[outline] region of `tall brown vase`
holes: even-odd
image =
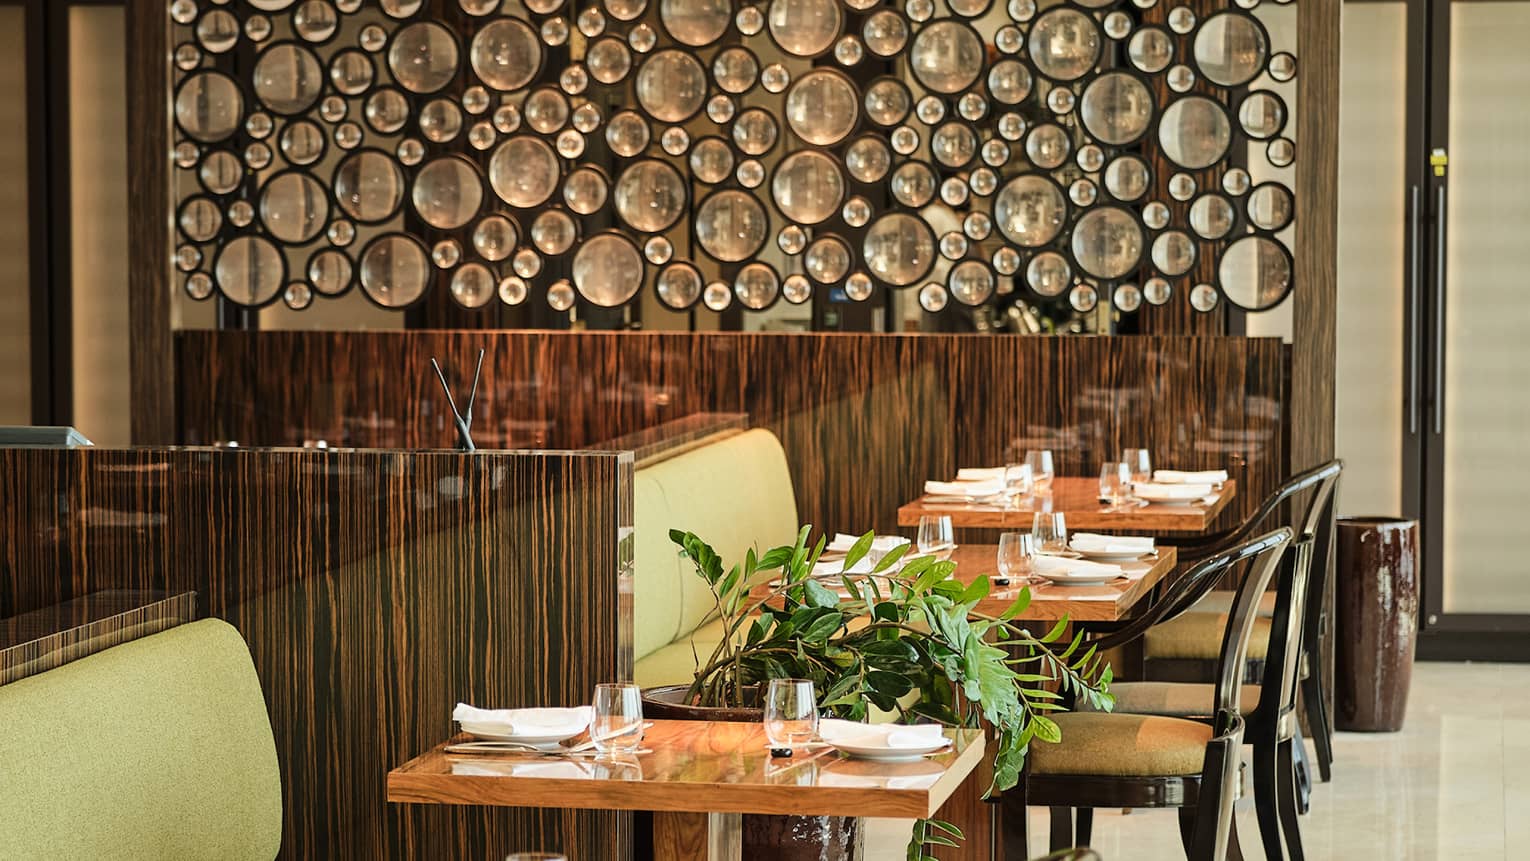
[[[1403,726],[1413,665],[1418,624],[1419,556],[1417,521],[1371,517],[1346,517],[1337,520],[1335,679],[1336,729],[1349,731],[1394,732]]]
[[[860,818],[808,816],[745,815],[742,822],[744,858],[765,861],[861,861],[863,837]],[[763,721],[763,710],[759,708],[721,708],[690,705],[683,700],[688,686],[681,685],[644,689],[644,717],[676,720]]]

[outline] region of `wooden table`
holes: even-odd
[[[1177,564],[1177,550],[1171,546],[1158,546],[1156,558],[1124,564],[1122,568],[1131,573],[1146,571],[1142,577],[1098,586],[1060,586],[1049,583],[1031,585],[1031,602],[1021,618],[1025,620],[1053,621],[1066,617],[1074,621],[1114,622],[1124,619]],[[954,576],[965,583],[985,574],[994,575],[996,571],[997,545],[966,544],[957,546],[950,559],[958,565]],[[1023,583],[1002,587],[993,586],[988,598],[977,605],[977,612],[997,616],[1008,608],[1018,596]]]
[[[588,758],[445,754],[441,745],[388,773],[387,800],[405,803],[654,811],[654,857],[679,861],[723,861],[741,858],[741,814],[782,814],[860,817],[872,812],[881,817],[914,818],[931,817],[983,759],[984,741],[980,730],[946,730],[954,742],[950,752],[909,763],[882,763],[848,758],[831,749],[801,751],[789,760],[771,758],[761,723],[657,721],[645,732],[644,747],[653,753],[611,761]]]
[[[898,525],[917,526],[922,515],[949,515],[955,528],[1030,529],[1035,511],[1063,512],[1069,529],[1138,530],[1154,532],[1205,532],[1214,524],[1218,516],[1236,494],[1236,481],[1229,480],[1216,490],[1212,502],[1187,505],[1143,504],[1118,509],[1099,501],[1099,481],[1095,478],[1059,477],[1054,479],[1050,493],[1039,496],[1015,498],[1009,508],[997,503],[930,502],[928,496],[923,496],[898,508]]]

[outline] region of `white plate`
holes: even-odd
[[[1106,585],[1120,579],[1120,575],[1110,575],[1102,577],[1092,575],[1084,576],[1056,573],[1057,574],[1037,573],[1036,575],[1056,585],[1063,586],[1097,586]]]
[[[829,743],[836,749],[853,757],[882,762],[904,762],[917,761],[929,754],[944,750],[950,746],[950,739],[942,739],[939,744],[921,748],[890,748],[879,746],[864,746],[845,741]]]
[[[1129,562],[1151,557],[1156,558],[1156,551],[1150,551],[1145,553],[1123,552],[1111,552],[1078,550],[1073,552],[1079,553],[1083,558],[1108,562]]]
[[[1187,498],[1178,496],[1160,496],[1151,492],[1139,492],[1138,496],[1149,503],[1162,505],[1185,506],[1199,505],[1204,503],[1208,497],[1200,496]]]
[[[562,742],[579,735],[584,732],[583,728],[573,732],[562,732],[552,735],[519,735],[503,732],[499,724],[481,724],[464,721],[461,725],[462,730],[477,739],[518,743],[547,750],[556,750]]]
[[[1081,552],[1073,550],[1048,552],[1044,551],[1040,552],[1039,555],[1065,559],[1082,559],[1084,555]]]

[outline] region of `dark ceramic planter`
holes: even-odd
[[[1348,731],[1395,732],[1403,725],[1410,684],[1418,626],[1419,556],[1417,521],[1371,517],[1348,517],[1337,520],[1335,728]]]
[[[743,843],[742,858],[766,861],[860,861],[862,854],[862,834],[859,819],[849,817],[744,815],[742,819]],[[763,710],[758,707],[730,708],[693,705],[684,701],[688,685],[649,688],[643,691],[643,709],[645,718],[679,720],[762,722]]]

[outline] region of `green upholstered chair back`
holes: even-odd
[[[0,855],[9,860],[63,859],[271,861],[280,848],[282,828],[282,794],[276,751],[263,696],[246,643],[235,629],[219,619],[194,622],[118,646],[0,688]]]
[[[717,550],[727,566],[741,561],[747,548],[765,549],[794,541],[798,526],[795,496],[784,452],[778,439],[769,430],[755,429],[725,437],[636,471],[634,485],[634,650],[637,660],[689,634],[715,614],[714,603],[704,583],[683,565],[668,535],[670,528],[694,532]]]

